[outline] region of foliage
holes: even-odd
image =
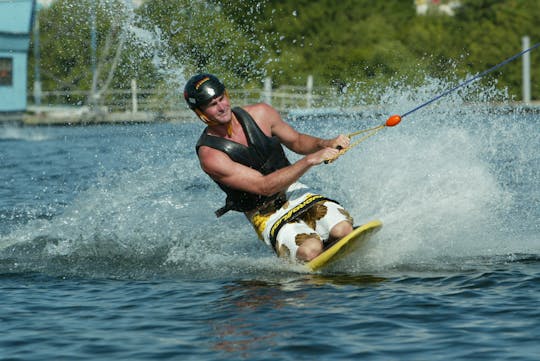
[[[129,88],[131,78],[137,79],[140,87],[149,88],[180,88],[188,75],[201,71],[215,72],[224,79],[229,87],[260,87],[265,77],[271,76],[274,86],[287,85],[304,86],[308,75],[314,75],[316,87],[329,87],[385,85],[398,78],[413,83],[428,77],[457,80],[487,69],[521,50],[521,37],[528,34],[533,45],[540,40],[540,31],[535,20],[535,14],[540,14],[540,2],[533,0],[462,0],[454,16],[437,15],[422,16],[415,14],[414,1],[394,0],[383,1],[361,0],[264,0],[258,1],[232,0],[146,0],[139,9],[129,9],[122,0],[58,0],[40,12],[41,65],[44,90],[68,89],[73,90],[89,90],[92,86],[90,47],[90,11],[92,4],[96,5],[97,33],[98,89],[106,87],[109,74],[111,88]],[[508,87],[509,93],[519,99],[521,95],[521,61],[516,61],[492,73],[486,81],[496,81],[498,87]],[[533,84],[532,97],[540,100],[540,48],[531,53]],[[119,54],[121,60],[114,62],[114,54]]]
[[[220,4],[201,1],[177,0],[157,0],[148,2],[139,10],[140,18],[147,22],[145,25],[160,29],[158,34],[164,47],[168,50],[168,58],[173,60],[188,73],[203,71],[214,72],[231,79],[248,79],[258,75],[262,69],[261,58],[257,56],[257,42],[249,33],[249,29],[238,29],[222,10]]]
[[[75,90],[90,89],[92,82],[92,73],[91,68],[92,58],[90,42],[91,35],[91,0],[72,1],[66,0],[57,0],[52,7],[41,10],[39,15],[40,33],[41,72],[44,89],[63,90]],[[124,19],[110,16],[111,13],[117,14],[119,9],[119,3],[104,3],[96,8],[96,18],[100,20],[96,22],[96,58],[102,59],[97,70],[106,73],[111,64],[111,43],[115,42]]]

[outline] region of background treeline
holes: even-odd
[[[529,35],[532,45],[540,41],[540,28],[538,20],[540,0],[462,0],[453,17],[435,13],[424,16],[417,15],[413,0],[266,0],[256,1],[232,0],[147,0],[138,8],[130,8],[122,0],[58,0],[39,12],[40,46],[40,69],[43,90],[88,90],[92,88],[105,93],[107,89],[129,89],[132,78],[136,79],[140,88],[168,91],[181,89],[186,78],[197,71],[213,72],[220,75],[230,87],[261,87],[264,77],[271,77],[275,88],[284,85],[305,86],[307,75],[313,75],[316,87],[329,87],[384,85],[396,80],[412,84],[428,77],[456,81],[489,68],[520,51],[522,36]],[[511,97],[521,100],[522,74],[521,61],[516,61],[493,73],[484,80],[508,89]],[[532,99],[540,99],[540,48],[531,53],[532,73]],[[91,47],[92,9],[95,9],[96,49],[96,72],[93,80]],[[31,52],[31,73],[34,68],[34,58]]]

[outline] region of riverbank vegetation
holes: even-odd
[[[40,71],[43,90],[91,91],[99,97],[111,89],[129,89],[134,78],[140,88],[180,91],[187,76],[197,71],[207,71],[219,74],[231,88],[261,88],[265,78],[270,77],[275,88],[282,86],[305,86],[309,75],[313,76],[315,87],[333,88],[339,91],[347,87],[368,87],[375,84],[391,84],[399,78],[400,84],[414,84],[428,77],[457,82],[487,69],[522,50],[522,36],[529,36],[532,45],[540,41],[540,32],[536,15],[540,13],[540,3],[536,0],[462,0],[452,16],[434,12],[417,15],[414,1],[396,0],[381,1],[363,0],[267,0],[255,1],[233,0],[147,0],[137,7],[128,7],[123,0],[57,0],[39,11]],[[507,88],[510,97],[521,100],[522,68],[521,61],[515,61],[482,79],[500,88]],[[540,99],[540,49],[531,52],[532,74],[532,99]],[[35,56],[31,53],[29,87],[33,86]]]

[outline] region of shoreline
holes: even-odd
[[[0,124],[13,124],[25,126],[61,126],[74,125],[129,124],[174,122],[186,122],[195,121],[196,117],[190,109],[161,112],[110,112],[104,109],[91,110],[87,107],[46,106],[36,107],[30,106],[26,112],[0,114]],[[365,107],[343,108],[336,107],[318,108],[310,108],[279,110],[284,117],[300,118],[314,114],[341,114],[361,114],[365,112],[380,112],[381,106],[363,106]],[[489,104],[490,107],[499,112],[519,111],[529,113],[540,113],[540,101],[534,101],[529,104],[515,103],[505,103]],[[487,106],[484,102],[479,104],[466,104],[465,107]]]

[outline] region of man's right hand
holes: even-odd
[[[322,163],[330,163],[335,160],[342,154],[340,150],[333,148],[325,148],[318,151],[307,156],[306,157],[310,165],[318,165]]]

